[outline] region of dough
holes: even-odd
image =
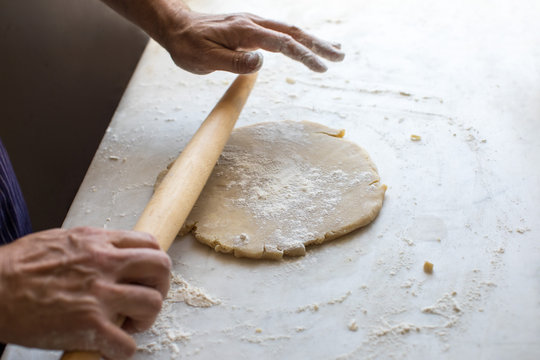
[[[376,167],[362,148],[341,138],[345,131],[334,130],[316,123],[284,121],[261,123],[234,130],[210,178],[182,229],[181,235],[191,231],[198,240],[223,253],[232,253],[239,257],[280,259],[284,255],[296,256],[305,254],[305,246],[334,239],[370,223],[377,215],[382,206],[386,186],[381,184]]]

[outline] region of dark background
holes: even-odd
[[[147,35],[108,8],[98,0],[0,0],[0,136],[9,153],[28,205],[35,231],[61,225],[110,120],[147,42]]]

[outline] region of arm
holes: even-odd
[[[315,37],[294,26],[248,14],[211,15],[194,12],[180,0],[142,0],[138,1],[116,0],[102,0],[108,5],[144,30],[167,50],[177,65],[185,70],[198,74],[206,74],[216,70],[222,70],[238,73],[248,73],[256,71],[262,66],[262,54],[253,51],[259,49],[281,53],[304,64],[313,71],[323,72],[328,69],[319,57],[334,61],[341,61],[344,57],[339,44],[333,44]]]
[[[147,234],[128,231],[112,231],[90,228],[76,228],[69,230],[56,229],[31,234],[0,248],[0,342],[50,349],[81,350],[99,351],[108,358],[112,359],[129,357],[135,352],[136,346],[129,333],[144,330],[150,327],[158,313],[169,286],[170,259],[159,247],[153,237]],[[113,323],[119,315],[127,316],[127,320],[122,329]]]

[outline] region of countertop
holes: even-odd
[[[388,188],[381,213],[372,225],[330,243],[309,248],[305,256],[276,262],[241,259],[218,253],[188,236],[178,238],[169,252],[174,262],[173,294],[206,296],[209,302],[189,304],[173,295],[152,331],[135,336],[140,347],[135,359],[315,359],[422,358],[535,359],[540,356],[540,187],[540,3],[536,1],[344,1],[205,1],[190,2],[194,9],[213,13],[247,11],[297,24],[324,38],[341,42],[347,55],[343,63],[329,64],[329,72],[319,75],[280,55],[265,53],[265,64],[237,126],[267,121],[307,120],[346,130],[345,137],[368,150]],[[89,225],[110,228],[131,228],[150,197],[155,177],[183,148],[235,76],[220,72],[205,76],[192,75],[175,67],[167,53],[154,42],[150,42],[113,118],[63,226]],[[57,359],[59,353],[9,346],[3,360]],[[425,260],[434,263],[433,275],[422,272]],[[421,141],[411,141],[411,134],[421,135]]]

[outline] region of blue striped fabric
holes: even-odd
[[[12,166],[7,153],[0,138],[0,245],[6,244],[31,232],[31,225],[27,207],[25,203]]]

